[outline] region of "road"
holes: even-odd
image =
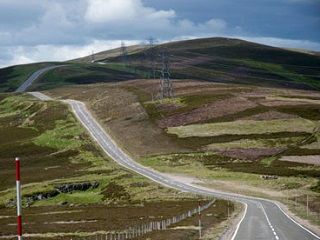
[[[63,65],[58,65],[54,66],[51,66],[43,68],[35,72],[14,92],[22,92],[26,91],[28,87],[30,87],[35,80],[43,74],[49,71],[50,70],[60,67],[65,66]]]
[[[77,118],[87,130],[92,137],[100,146],[104,152],[120,165],[146,177],[162,185],[182,191],[196,194],[209,196],[241,202],[245,205],[245,211],[243,216],[237,227],[231,240],[313,240],[320,239],[320,237],[310,231],[289,217],[280,207],[276,202],[271,201],[264,199],[249,197],[236,194],[221,192],[206,188],[187,184],[170,178],[154,170],[145,167],[136,162],[129,156],[121,150],[109,135],[94,118],[83,102],[72,100],[62,100],[69,105]],[[29,93],[41,100],[47,101],[52,99],[44,94],[37,92]]]

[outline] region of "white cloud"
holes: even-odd
[[[209,20],[209,21],[205,23],[204,28],[208,28],[212,29],[216,31],[221,31],[226,29],[227,28],[227,24],[224,20],[220,19],[213,19]]]
[[[117,48],[121,46],[121,40],[106,41],[102,41],[96,40],[86,45],[40,45],[33,47],[26,47],[22,46],[11,48],[4,49],[0,48],[0,51],[7,51],[7,54],[12,57],[6,61],[0,60],[0,67],[10,66],[11,65],[24,64],[36,62],[51,61],[64,61],[82,57],[89,55],[94,51],[95,53],[111,49]],[[140,43],[136,41],[129,40],[124,42],[128,45],[132,45]]]
[[[267,45],[278,47],[287,48],[298,49],[302,49],[320,51],[320,43],[307,40],[297,40],[281,38],[265,37],[254,37],[238,36],[234,36],[242,39]]]
[[[90,43],[83,45],[39,45],[32,47],[23,46],[6,48],[0,47],[0,52],[4,53],[10,57],[7,59],[0,59],[0,68],[12,65],[22,64],[47,61],[65,61],[90,55],[94,51],[95,53],[120,47],[122,40],[110,40],[106,41],[102,40],[95,40]],[[250,37],[230,35],[226,37],[236,38],[268,45],[278,47],[316,50],[320,51],[320,43],[303,40],[297,40],[263,37]],[[201,35],[189,35],[176,37],[170,40],[178,41],[194,39],[201,37],[213,37],[209,34],[203,34]],[[139,44],[141,41],[133,40],[125,41],[126,45],[132,45]],[[184,21],[180,26],[184,25],[188,28],[196,27],[189,22]],[[163,40],[158,43],[164,42]]]
[[[97,52],[120,46],[120,41],[124,39],[132,39],[127,44],[135,43],[137,39],[141,40],[153,36],[161,42],[176,39],[219,36],[236,37],[265,44],[282,47],[314,49],[320,51],[320,43],[304,40],[295,40],[265,37],[252,37],[239,26],[230,26],[225,20],[213,17],[203,22],[198,22],[179,17],[173,9],[156,9],[145,5],[143,0],[31,0],[27,1],[15,0],[0,0],[0,67],[16,64],[44,61],[63,61],[87,55],[93,51]],[[318,0],[284,0],[293,2],[314,1]],[[16,15],[13,17],[6,14],[15,11]]]
[[[88,6],[87,10],[85,14],[85,19],[90,22],[97,23],[110,23],[118,21],[123,22],[135,20],[150,20],[167,19],[172,18],[176,16],[175,11],[171,10],[166,11],[164,10],[157,11],[156,9],[147,7],[144,6],[141,0],[87,0]]]

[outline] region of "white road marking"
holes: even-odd
[[[164,177],[162,174],[141,165],[133,160],[119,148],[113,140],[95,119],[87,109],[84,103],[73,100],[64,100],[63,102],[69,104],[76,117],[88,131],[93,138],[102,148],[105,153],[115,161],[122,166],[146,177],[153,181],[170,188],[177,189],[185,192],[189,192],[202,195],[212,196],[229,200],[237,201],[245,205],[245,212],[242,218],[238,224],[235,232],[232,238],[234,240],[239,232],[241,225],[247,214],[248,203],[257,205],[261,204],[263,212],[267,221],[266,223],[269,227],[276,240],[280,240],[272,225],[265,210],[260,201],[266,201],[277,205],[281,212],[304,230],[319,239],[319,237],[299,224],[288,216],[277,203],[266,199],[243,196],[238,194],[227,193],[204,189],[200,187],[191,185]],[[45,99],[44,94],[36,95],[33,95],[40,98],[38,99]]]
[[[274,203],[281,211],[284,215],[297,225],[309,233],[313,236],[318,239],[320,239],[320,236],[318,236],[314,233],[308,229],[306,228],[302,225],[296,221],[290,216],[281,208],[277,202],[274,202]]]
[[[242,217],[240,221],[237,225],[236,229],[231,239],[232,240],[234,240],[237,234],[241,224],[245,218],[247,213],[247,209],[248,205],[245,203],[244,202],[245,208],[245,209]]]
[[[279,238],[275,230],[274,229],[274,228],[271,223],[267,214],[264,207],[263,206],[261,202],[260,205],[260,206],[267,220],[268,224],[272,231],[276,239],[279,240]]]

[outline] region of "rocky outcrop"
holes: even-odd
[[[94,183],[89,182],[86,182],[82,183],[69,183],[57,186],[56,188],[59,192],[64,193],[69,193],[75,191],[87,191],[89,189],[94,189],[98,187],[99,185],[99,183],[97,182],[92,182]]]
[[[29,205],[36,201],[41,200],[43,200],[51,198],[56,196],[60,194],[61,193],[57,190],[54,190],[50,191],[41,193],[37,193],[30,196],[26,197],[26,201]]]
[[[82,183],[68,183],[56,186],[54,190],[49,191],[45,192],[35,193],[34,194],[25,196],[25,201],[27,206],[30,206],[33,202],[52,198],[62,193],[70,193],[76,191],[86,191],[90,189],[94,189],[98,187],[99,186],[99,182],[84,182]],[[16,205],[16,201],[15,199],[11,199],[7,202],[6,207],[12,207]]]

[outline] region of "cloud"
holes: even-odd
[[[320,50],[318,42],[305,40],[292,40],[284,38],[260,37],[254,37],[248,30],[248,26],[236,25],[239,23],[220,18],[225,15],[211,13],[202,18],[181,17],[178,6],[174,1],[164,8],[160,0],[156,6],[145,0],[31,0],[27,1],[15,0],[0,0],[0,66],[41,61],[62,61],[90,54],[92,50],[96,52],[120,46],[120,41],[127,39],[127,44],[134,43],[153,36],[162,42],[174,39],[182,39],[198,37],[224,36],[231,37],[239,36],[246,39],[276,46],[313,49]],[[192,11],[196,4],[199,4],[197,0],[188,0],[188,4],[184,5],[187,11]],[[282,0],[288,2],[316,1],[314,0]],[[200,16],[202,12],[197,7],[196,15]],[[205,0],[204,8],[212,2]],[[259,33],[262,37],[264,34]]]
[[[36,62],[51,61],[64,61],[82,57],[89,55],[93,52],[91,51],[98,52],[103,51],[120,47],[122,41],[118,40],[108,41],[95,40],[89,44],[83,45],[38,45],[33,47],[19,46],[18,47],[0,48],[1,55],[0,56],[0,68],[2,67],[19,64],[24,64]],[[124,42],[128,45],[138,44],[138,41],[128,40]]]
[[[57,0],[32,0],[28,3],[21,3],[17,0],[6,0],[5,4],[0,2],[0,13],[12,12],[14,8],[17,13],[22,13],[23,17],[20,20],[20,14],[15,18],[16,22],[14,32],[11,28],[10,23],[0,23],[0,43],[2,54],[0,61],[0,65],[3,66],[41,61],[62,61],[87,55],[93,50],[96,52],[116,47],[120,45],[120,40],[127,39],[136,42],[149,37],[153,36],[162,41],[171,39],[178,35],[203,34],[217,34],[229,31],[227,24],[223,19],[209,19],[208,21],[197,23],[187,19],[180,19],[174,10],[170,9],[165,10],[146,7],[142,0],[71,0],[67,1]],[[31,13],[36,12],[36,17],[26,13],[24,10]],[[28,22],[27,26],[22,22]],[[10,22],[12,18],[10,15]]]
[[[265,37],[254,37],[238,36],[238,37],[239,38],[246,40],[263,44],[278,47],[287,48],[298,49],[302,49],[320,51],[320,43],[307,40],[297,40],[281,38]],[[237,37],[237,36],[235,36],[233,37]]]
[[[168,19],[172,18],[176,16],[175,10],[162,10],[158,11],[153,8],[147,7],[144,6],[141,0],[87,0],[88,6],[87,10],[85,14],[85,19],[90,22],[97,23],[111,23],[119,21],[122,22],[133,21],[140,20],[138,21],[152,20],[156,21],[157,20]]]

